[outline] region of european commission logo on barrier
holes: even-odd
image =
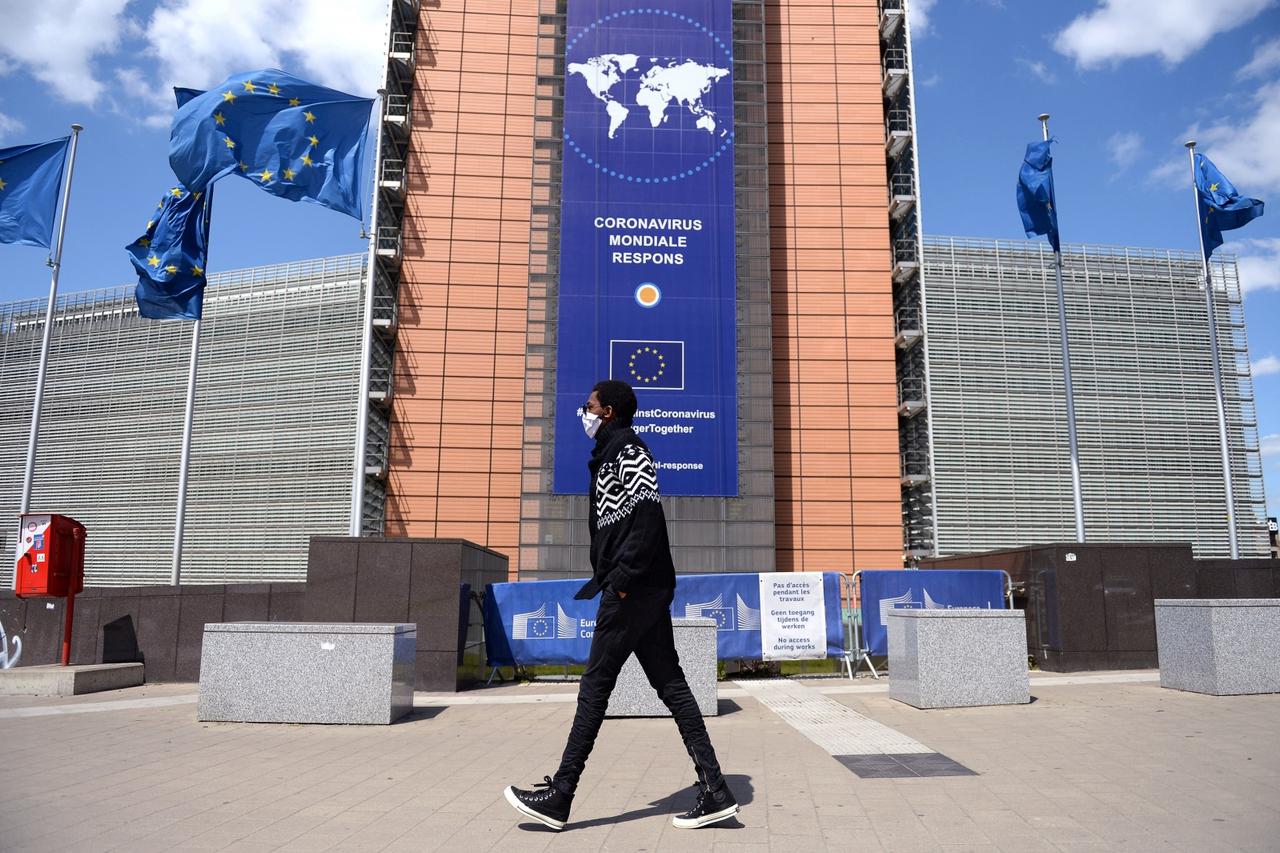
[[[609,378],[626,381],[636,389],[665,390],[684,390],[685,383],[684,341],[657,341],[611,340]]]
[[[911,607],[920,607],[920,603],[912,599],[913,591],[909,590],[901,595],[893,597],[880,599],[879,606],[880,624],[887,626],[887,613],[899,605],[907,605]],[[926,589],[922,587],[923,603],[923,609],[946,609],[944,605],[932,598]]]
[[[547,615],[548,605],[544,603],[537,610],[514,614],[512,622],[512,640],[552,639],[573,639],[577,637],[576,621],[567,615],[557,602],[555,609],[557,613],[553,616]]]
[[[723,606],[723,593],[709,601],[700,603],[689,603],[685,605],[685,618],[713,618],[717,624],[717,631],[757,631],[761,629],[761,610],[749,607],[739,595],[735,595],[736,601],[736,615],[734,606]]]

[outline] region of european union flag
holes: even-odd
[[[684,390],[684,341],[656,341],[612,340],[610,344],[610,378],[622,380],[632,385],[635,389]]]
[[[233,75],[211,91],[193,94],[191,89],[177,92],[180,101],[189,96],[176,113],[171,130],[170,165],[181,183],[191,191],[202,191],[222,175],[237,174],[273,194],[294,201],[309,201],[363,220],[364,151],[373,101],[319,86],[272,68]]]
[[[53,230],[65,156],[70,137],[65,137],[51,142],[0,149],[0,243],[12,243],[51,248]]]
[[[1052,169],[1051,140],[1028,144],[1019,174],[1017,190],[1017,200],[1027,237],[1035,235],[1048,235],[1049,241],[1055,252],[1060,251],[1059,235]]]
[[[1242,227],[1253,219],[1262,216],[1264,211],[1264,201],[1242,197],[1231,182],[1225,177],[1209,159],[1200,153],[1195,153],[1195,175],[1202,224],[1203,248],[1206,259],[1224,242],[1222,232]]]
[[[194,192],[175,186],[161,199],[144,235],[126,248],[140,279],[135,294],[141,316],[150,319],[201,319],[205,284],[205,266],[207,254],[207,212],[209,200],[206,192]]]

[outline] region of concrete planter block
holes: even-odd
[[[416,635],[415,624],[366,624],[241,622],[205,625],[201,657],[198,719],[205,721],[363,724],[389,724],[412,710]]]
[[[1280,599],[1156,599],[1154,603],[1161,687],[1214,695],[1280,693]]]
[[[956,609],[896,609],[888,612],[888,640],[890,697],[918,708],[945,708],[1030,703],[1025,618],[1023,610]]]
[[[675,644],[681,667],[703,717],[714,716],[718,714],[717,682],[717,624],[712,618],[673,618]],[[615,717],[652,717],[671,716],[669,711],[650,684],[636,658],[633,654],[622,667],[605,715]]]

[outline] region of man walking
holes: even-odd
[[[630,425],[638,404],[633,389],[623,381],[608,380],[597,383],[580,413],[585,432],[596,441],[588,466],[592,476],[589,497],[590,556],[594,576],[574,597],[584,600],[602,594],[588,662],[580,683],[576,713],[558,771],[530,790],[507,787],[504,797],[518,811],[558,831],[566,825],[577,785],[604,719],[608,701],[624,662],[634,652],[651,685],[672,713],[697,775],[697,799],[692,809],[672,819],[676,828],[697,828],[735,816],[739,806],[725,782],[696,702],[681,670],[674,644],[670,607],[674,595],[675,575],[652,454]]]

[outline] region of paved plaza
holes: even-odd
[[[263,851],[567,851],[1076,850],[1278,850],[1280,839],[1280,696],[1213,697],[1161,689],[1153,671],[1078,675],[1033,674],[1031,705],[932,711],[917,710],[888,698],[886,681],[825,679],[720,684],[720,715],[707,723],[742,808],[739,821],[691,832],[671,828],[670,817],[692,803],[692,772],[672,721],[660,719],[607,720],[578,794],[569,826],[559,835],[517,815],[500,796],[505,784],[529,785],[554,771],[574,707],[573,684],[511,684],[450,696],[418,694],[414,716],[389,727],[366,727],[201,723],[195,719],[196,685],[175,683],[72,698],[0,697],[0,850]],[[964,775],[918,775],[885,759],[856,767],[833,757],[852,748],[864,754],[937,752]]]

